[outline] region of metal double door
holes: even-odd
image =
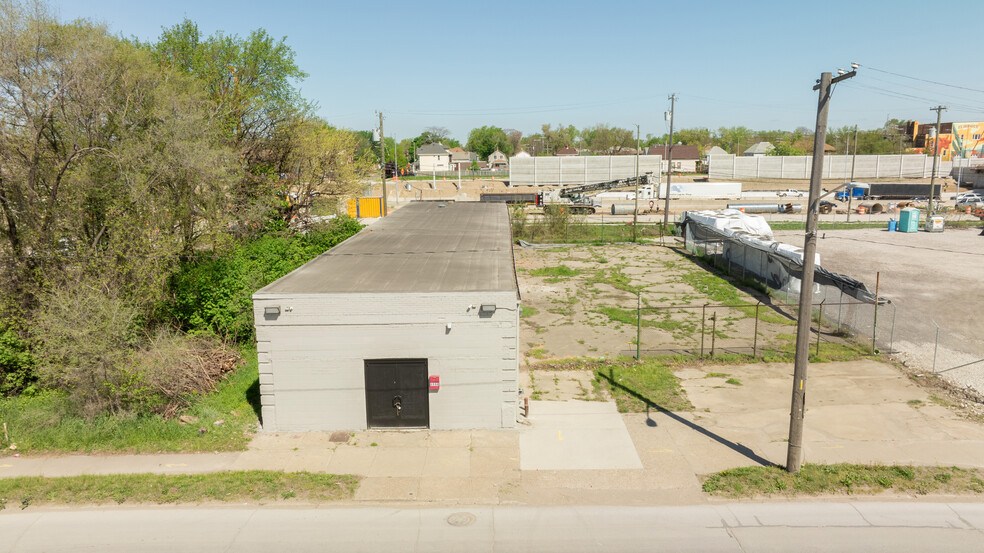
[[[369,428],[429,428],[429,400],[427,359],[380,359],[378,360],[365,360],[365,378],[367,422]]]

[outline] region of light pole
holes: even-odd
[[[804,246],[797,323],[797,330],[786,470],[793,474],[800,470],[802,459],[803,425],[805,410],[807,371],[809,362],[810,330],[813,293],[817,228],[823,169],[823,161],[829,104],[833,84],[856,76],[856,70],[849,72],[839,71],[840,75],[832,80],[832,73],[824,71],[813,90],[819,90],[819,95],[810,185],[810,190]],[[852,68],[857,69],[857,64],[852,64]]]

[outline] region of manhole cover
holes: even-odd
[[[340,431],[336,431],[331,434],[330,438],[330,442],[348,442],[350,436],[349,432]]]
[[[475,522],[476,518],[473,514],[466,512],[458,512],[451,515],[446,519],[449,525],[461,527],[469,525]]]

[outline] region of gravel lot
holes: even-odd
[[[984,340],[981,314],[984,309],[984,297],[980,285],[984,271],[984,238],[976,228],[964,229],[948,229],[941,233],[901,233],[878,229],[822,231],[818,246],[822,266],[832,271],[845,274],[864,282],[873,290],[877,273],[881,273],[880,294],[896,303],[894,346],[903,362],[920,370],[932,371],[935,356],[936,370],[946,379],[960,386],[970,386],[984,394]],[[780,231],[775,233],[777,240],[802,246],[802,232]],[[937,330],[933,321],[940,326],[938,350],[936,346]],[[879,332],[886,332],[880,321]]]

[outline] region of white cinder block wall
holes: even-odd
[[[276,431],[355,430],[367,428],[364,370],[364,359],[427,358],[429,375],[440,375],[441,390],[429,393],[430,427],[434,429],[514,428],[518,413],[518,356],[519,302],[514,291],[448,293],[383,293],[257,294],[254,298],[254,315],[256,323],[263,429]],[[495,304],[498,310],[490,317],[479,317],[479,305]],[[280,306],[280,315],[274,318],[263,315],[265,306]]]

